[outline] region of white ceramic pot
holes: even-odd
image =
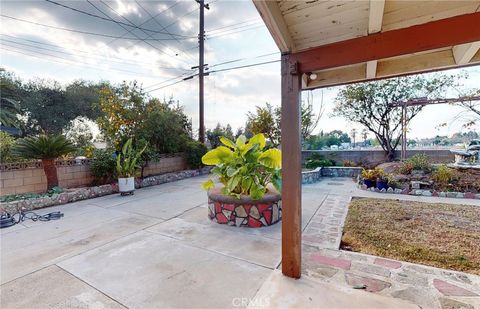
[[[130,177],[128,178],[118,178],[119,190],[120,193],[129,192],[133,192],[135,189],[135,184],[134,177]]]

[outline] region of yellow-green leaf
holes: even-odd
[[[237,138],[236,143],[236,145],[240,147],[241,146],[243,146],[246,142],[247,138],[243,135],[241,135]]]
[[[260,133],[255,135],[249,140],[249,144],[257,144],[260,146],[260,150],[261,150],[265,147],[266,143],[266,140],[264,134]]]
[[[230,161],[233,156],[233,151],[228,148],[224,146],[220,146],[216,148],[211,150],[205,154],[202,158],[202,163],[206,165],[215,165],[225,163]]]
[[[277,149],[269,149],[264,152],[260,155],[258,159],[261,164],[267,167],[272,168],[281,168],[281,151]]]
[[[227,138],[222,136],[221,138],[220,136],[220,142],[226,146],[231,148],[234,149],[236,148],[236,146],[234,142]]]
[[[202,187],[204,190],[208,190],[212,188],[214,188],[214,183],[210,178],[209,180],[203,183],[202,182]]]

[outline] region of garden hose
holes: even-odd
[[[21,210],[19,212],[13,215],[6,213],[1,214],[0,219],[0,228],[5,228],[13,226],[28,219],[35,221],[44,221],[57,220],[63,217],[65,215],[59,211],[55,212],[48,213],[44,215],[40,215],[32,211],[27,211],[25,212]],[[18,215],[18,220],[14,220],[16,215]]]

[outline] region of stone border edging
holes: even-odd
[[[480,193],[476,194],[472,192],[448,192],[432,190],[412,189],[413,190],[407,189],[397,189],[399,188],[394,189],[390,187],[386,190],[384,189],[380,190],[374,187],[368,188],[363,184],[358,184],[358,187],[363,190],[368,191],[380,193],[398,194],[418,196],[437,197],[457,198],[474,199],[480,199]]]
[[[19,200],[5,203],[0,203],[0,209],[8,213],[13,214],[17,213],[19,209],[28,210],[32,210],[46,207],[59,205],[103,196],[116,193],[118,192],[118,183],[109,184],[85,188],[69,189],[64,192],[50,196],[41,197],[32,199]],[[140,188],[147,187],[180,180],[197,176],[208,174],[211,170],[210,166],[195,170],[186,170],[178,172],[168,173],[154,176],[150,176],[143,179],[135,179],[135,187]]]

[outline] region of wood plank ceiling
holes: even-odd
[[[297,52],[333,43],[366,36],[371,34],[405,28],[455,16],[480,12],[480,0],[458,1],[453,0],[419,1],[391,0],[359,0],[355,1],[331,0],[291,1],[293,0],[269,1],[253,0],[277,44],[282,52]],[[480,63],[480,42],[474,42],[461,45],[453,46],[385,59],[364,62],[338,68],[316,71],[317,77],[314,81],[304,77],[303,89],[310,89],[372,79],[432,70],[449,68]]]

